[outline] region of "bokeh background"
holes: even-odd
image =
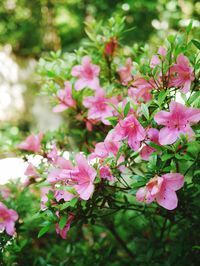
[[[193,21],[193,31],[194,37],[198,38],[199,29],[200,3],[198,0],[131,0],[124,1],[116,0],[36,0],[32,1],[26,0],[1,0],[0,3],[0,160],[0,182],[5,182],[6,178],[16,175],[18,176],[24,171],[24,166],[20,166],[19,161],[16,161],[14,170],[9,167],[10,161],[6,163],[4,158],[9,157],[13,157],[11,146],[20,139],[20,136],[29,131],[56,129],[62,121],[62,117],[51,112],[46,97],[39,96],[40,90],[40,78],[36,70],[39,58],[45,56],[51,51],[63,50],[63,52],[76,50],[86,39],[85,24],[92,22],[94,20],[98,21],[103,20],[104,22],[113,16],[126,16],[126,23],[127,29],[133,29],[124,35],[123,42],[133,47],[139,45],[151,50],[155,51],[168,34],[183,31],[192,19]]]

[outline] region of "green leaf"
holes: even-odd
[[[124,117],[126,117],[127,116],[130,109],[130,102],[128,102],[125,107],[124,110]]]
[[[151,147],[156,149],[157,150],[163,151],[165,149],[163,147],[153,142],[148,142],[148,145],[151,146]]]
[[[173,155],[175,154],[164,154],[161,158],[162,161],[165,161],[175,156]]]
[[[163,104],[164,100],[166,97],[168,93],[168,91],[164,91],[164,90],[160,92],[158,96],[158,101],[159,105]]]
[[[200,42],[196,40],[193,39],[192,42],[200,51]]]
[[[141,110],[146,119],[149,120],[149,111],[147,105],[146,105],[143,103],[142,102],[141,109]]]
[[[49,231],[50,227],[50,224],[48,224],[42,228],[41,229],[38,234],[38,238],[39,238]]]
[[[63,216],[59,222],[59,228],[62,229],[64,228],[67,222],[67,216]]]
[[[193,25],[193,22],[192,19],[186,28],[186,33],[189,34],[191,30]]]

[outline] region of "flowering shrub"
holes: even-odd
[[[67,123],[55,132],[30,136],[18,146],[19,150],[41,156],[41,160],[37,169],[30,163],[26,171],[28,178],[26,186],[39,186],[41,193],[41,209],[38,215],[45,220],[39,233],[39,238],[52,229],[62,238],[67,239],[72,227],[77,228],[85,224],[103,224],[120,243],[126,253],[140,265],[149,262],[161,262],[163,251],[171,252],[181,232],[178,227],[183,228],[184,220],[191,221],[196,227],[198,219],[199,174],[198,165],[200,148],[199,137],[200,132],[198,123],[200,119],[199,66],[200,59],[197,50],[200,44],[197,40],[188,41],[190,27],[181,37],[169,36],[165,45],[160,47],[157,53],[148,59],[146,52],[141,56],[141,50],[130,51],[127,57],[120,41],[123,30],[123,20],[117,23],[111,19],[108,27],[87,30],[90,40],[85,47],[71,54],[52,53],[52,58],[40,59],[39,70],[43,83],[43,92],[52,100],[52,112],[62,112]],[[118,234],[117,224],[110,217],[116,217],[114,213],[121,213],[120,222],[126,224],[125,212],[131,219],[131,213],[137,216],[137,227],[132,229],[128,228],[133,239],[143,238],[146,244],[155,246],[147,256],[142,242],[135,243],[134,251]],[[187,245],[183,250],[190,250],[188,254],[193,254],[193,266],[197,261],[196,250],[200,248],[196,236],[200,233],[197,227],[195,231]],[[161,265],[172,265],[177,258],[175,253],[166,263]],[[184,263],[181,257],[179,266],[192,261],[186,253]],[[161,242],[164,246],[159,247],[155,241]],[[3,220],[4,227],[9,225]],[[13,221],[18,219],[15,213]],[[141,256],[135,257],[141,251]],[[143,218],[138,218],[139,213]]]

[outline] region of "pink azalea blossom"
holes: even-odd
[[[37,178],[38,176],[39,178],[39,175],[35,167],[30,163],[29,164],[24,173],[24,175],[31,177]]]
[[[105,118],[113,116],[113,107],[108,104],[111,103],[115,105],[119,102],[118,101],[116,97],[107,98],[105,95],[105,91],[103,89],[99,89],[97,90],[96,91],[95,96],[89,96],[85,98],[84,97],[83,105],[87,108],[89,108],[88,114],[88,118],[91,119],[98,120],[96,121],[101,121],[105,124],[108,125],[111,123]]]
[[[147,136],[146,140],[149,141],[153,142],[157,144],[161,144],[159,142],[159,132],[158,130],[154,128],[149,128],[147,132]],[[140,154],[143,160],[144,160],[148,161],[151,154],[155,151],[156,151],[156,149],[152,147],[147,144],[148,145],[146,145],[141,149]]]
[[[89,157],[91,158],[95,158],[97,157],[102,159],[106,158],[111,155],[114,156],[116,156],[118,152],[121,145],[121,143],[119,141],[113,140],[114,136],[113,132],[110,132],[105,139],[104,142],[97,143],[95,146],[95,148],[94,153]]]
[[[56,225],[56,231],[58,235],[59,235],[64,239],[65,239],[67,238],[67,234],[70,229],[72,221],[74,220],[74,214],[72,213],[70,213],[67,220],[66,224],[63,229],[60,228],[58,222]],[[57,216],[59,216],[58,213]]]
[[[57,96],[59,103],[58,105],[53,108],[53,112],[62,112],[70,107],[74,107],[76,104],[75,100],[73,100],[72,95],[72,87],[70,83],[71,82],[67,82],[69,81],[65,82],[65,89],[61,90],[58,91]]]
[[[94,190],[94,184],[93,184],[97,173],[93,167],[89,165],[86,159],[83,155],[79,154],[75,156],[77,157],[76,158],[77,166],[72,170],[70,174],[71,178],[75,183],[74,187],[82,200],[88,200],[91,196]]]
[[[48,175],[47,181],[52,184],[59,182],[66,182],[70,179],[70,175],[71,171],[72,170],[74,169],[70,161],[65,159],[61,157],[59,157],[55,165],[58,167],[53,169],[52,169]]]
[[[35,152],[39,152],[41,149],[41,141],[43,137],[43,133],[39,133],[38,135],[31,135],[26,138],[25,141],[17,145],[18,148],[24,150]]]
[[[4,204],[0,202],[0,231],[4,231],[5,230],[8,235],[13,236],[15,233],[15,223],[18,219],[18,215],[17,212],[11,209],[8,209]]]
[[[111,170],[110,170],[109,166],[105,165],[103,166],[101,166],[99,170],[101,178],[106,179],[109,181],[114,181],[115,179],[112,174]]]
[[[200,109],[190,108],[187,107],[179,103],[172,101],[169,106],[169,112],[165,111],[161,111],[157,113],[154,117],[154,119],[159,125],[163,125],[164,127],[160,130],[159,135],[159,142],[161,145],[165,145],[174,143],[180,136],[181,134],[185,135],[191,140],[194,138],[195,134],[192,129],[190,125],[194,124],[199,122],[200,118]]]
[[[133,79],[132,74],[132,62],[131,58],[128,58],[126,61],[126,62],[125,66],[123,66],[118,69],[118,73],[120,77],[120,80],[123,85],[127,85],[129,81],[131,81]]]
[[[129,88],[128,93],[129,97],[133,99],[136,104],[138,104],[142,102],[149,102],[152,98],[151,91],[154,87],[154,81],[150,80],[151,81],[146,81],[146,80],[142,78],[138,78],[134,80],[135,81],[131,83],[131,87]]]
[[[172,76],[170,80],[170,86],[179,87],[180,87],[182,92],[185,93],[187,93],[190,89],[191,83],[194,79],[195,78],[194,74],[193,69],[190,65],[188,58],[186,57],[182,54],[180,54],[177,58],[177,63],[170,68],[170,73],[171,71]]]
[[[146,186],[141,188],[137,191],[136,196],[137,201],[142,202],[144,202],[148,204],[154,201],[154,200],[161,206],[169,210],[172,210],[176,208],[178,203],[178,199],[175,191],[176,191],[183,187],[184,183],[184,176],[179,173],[168,173],[170,174],[165,174],[161,176],[162,177],[157,176],[151,179],[150,180],[146,185]]]
[[[114,129],[114,140],[118,141],[122,140],[127,139],[129,145],[133,150],[137,151],[140,147],[141,141],[145,139],[145,131],[138,121],[133,115],[129,115],[123,120],[119,121],[119,122]]]
[[[77,77],[78,79],[75,83],[75,89],[78,91],[82,90],[83,88],[88,87],[94,90],[98,89],[99,87],[99,80],[98,76],[100,71],[100,67],[91,63],[91,60],[89,56],[84,56],[82,60],[82,65],[78,65],[73,67],[71,72],[72,76]]]

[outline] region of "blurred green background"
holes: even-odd
[[[40,90],[39,78],[35,73],[37,62],[40,57],[46,55],[53,50],[72,51],[78,48],[86,40],[85,23],[101,20],[105,22],[112,16],[126,17],[126,27],[133,30],[126,33],[122,42],[130,46],[137,45],[147,46],[145,49],[156,50],[158,45],[162,44],[168,34],[184,31],[192,18],[193,22],[193,32],[194,38],[198,38],[198,28],[200,24],[198,20],[200,13],[200,2],[197,0],[170,0],[128,0],[126,1],[116,0],[36,0],[32,1],[26,0],[0,0],[0,131],[0,145],[5,149],[10,143],[11,138],[17,141],[20,132],[25,132],[29,130],[38,128],[41,130],[53,129],[58,127],[61,121],[61,117],[51,113],[48,104],[47,100],[37,96]]]

